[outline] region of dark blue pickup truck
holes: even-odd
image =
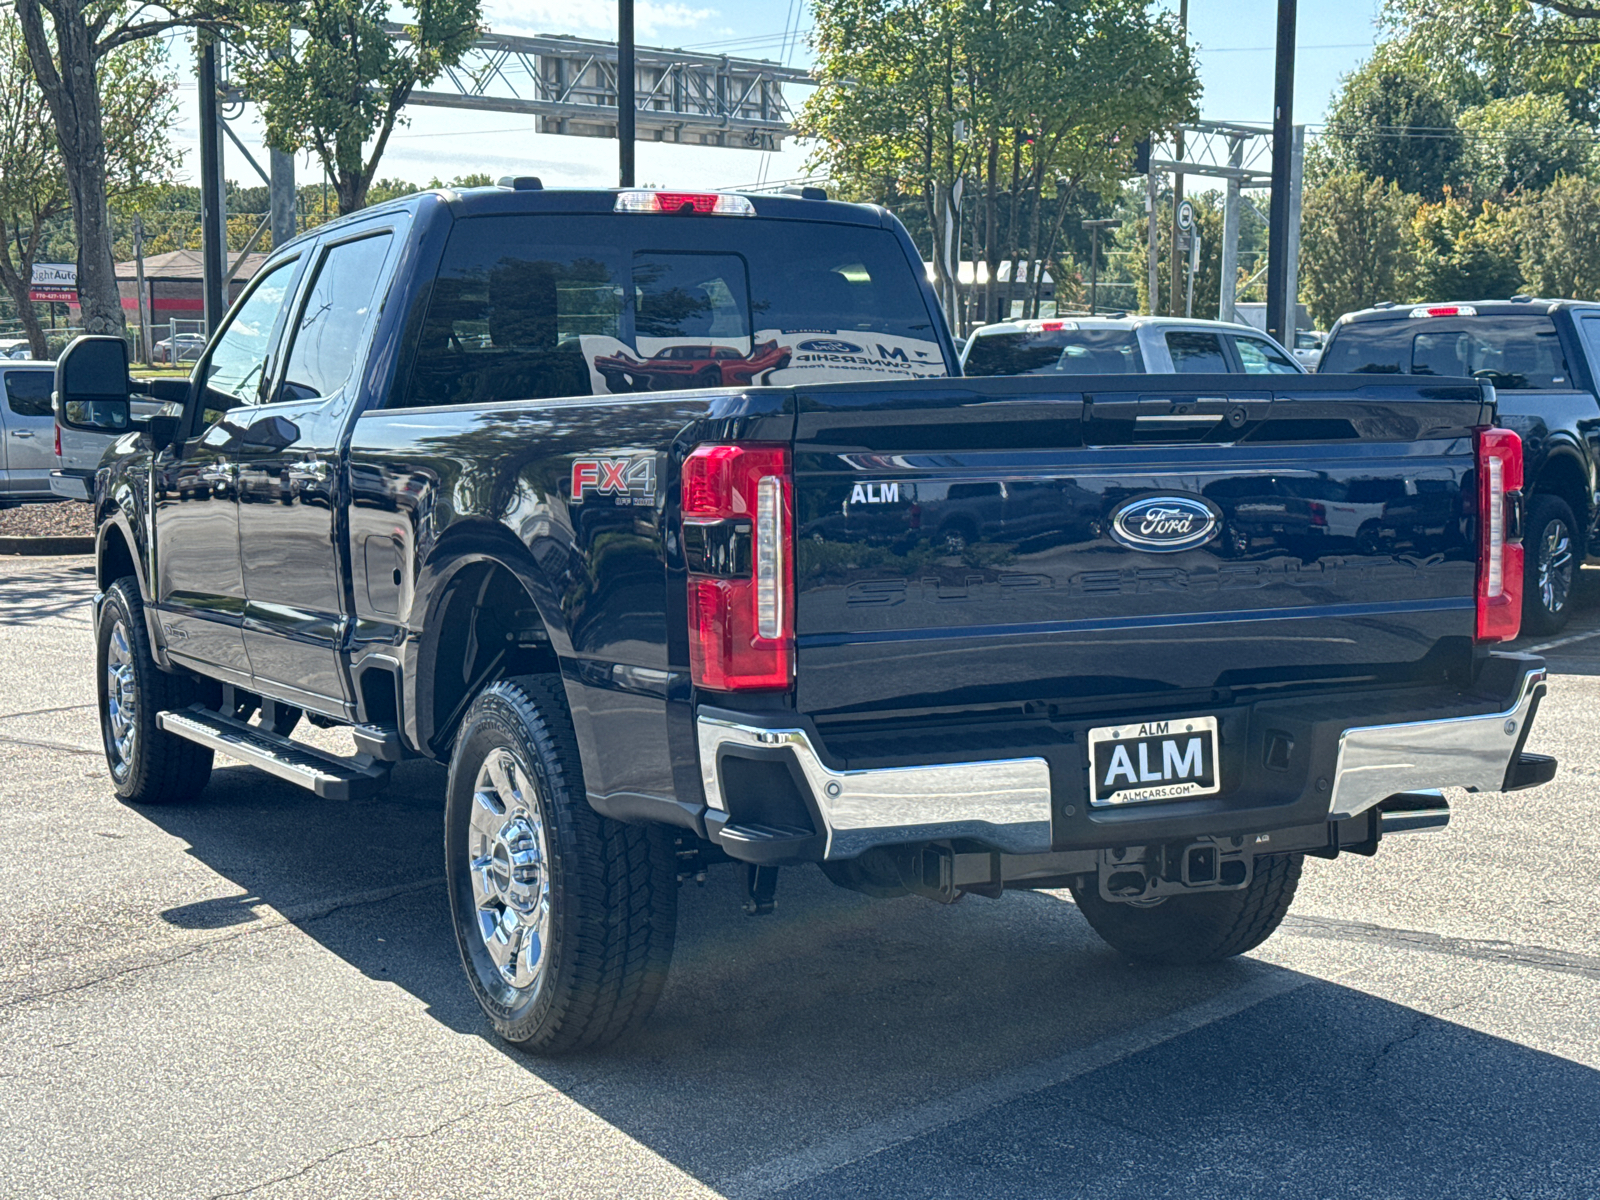
[[[815,864],[836,884],[876,896],[1000,897],[1006,889],[1069,889],[1092,926],[1125,953],[1171,963],[1228,957],[1256,947],[1284,918],[1306,855],[1373,854],[1385,835],[1447,823],[1444,786],[1493,791],[1548,781],[1556,764],[1523,748],[1545,683],[1541,659],[1495,649],[1519,629],[1521,443],[1496,425],[1494,389],[1481,380],[1229,375],[966,380],[910,239],[885,211],[806,196],[543,190],[527,182],[410,197],[331,224],[273,252],[184,383],[155,384],[160,413],[133,418],[122,342],[80,338],[58,364],[56,409],[68,427],[125,430],[98,470],[97,673],[106,752],[118,795],[133,803],[181,802],[205,787],[216,751],[336,799],[372,795],[405,757],[449,761],[444,840],[449,894],[467,979],[500,1034],[546,1053],[605,1042],[644,1018],[659,994],[673,945],[677,887],[718,864],[737,864],[751,913],[771,911],[779,868]],[[348,727],[358,753],[337,758],[292,737],[299,722]]]

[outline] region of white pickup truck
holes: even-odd
[[[1135,374],[1299,374],[1305,371],[1292,355],[1270,337],[1249,326],[1216,321],[1142,316],[1101,316],[998,322],[976,328],[963,349],[962,374],[971,377],[1036,375]]]

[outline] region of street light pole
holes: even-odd
[[[636,113],[634,43],[634,0],[618,0],[618,48],[617,87],[619,158],[619,187],[630,188],[635,185],[635,117]]]
[[[1082,221],[1082,227],[1090,231],[1091,239],[1091,255],[1090,272],[1091,278],[1090,315],[1097,315],[1097,295],[1098,249],[1101,230],[1112,230],[1121,227],[1122,221],[1118,219],[1105,218]]]

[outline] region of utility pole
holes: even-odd
[[[1293,93],[1297,0],[1278,0],[1274,112],[1272,136],[1272,180],[1269,215],[1269,253],[1267,277],[1267,333],[1284,345],[1293,340],[1286,333],[1293,325],[1289,293],[1291,238],[1290,232],[1293,143]]]
[[[275,249],[290,240],[297,234],[294,155],[271,148],[269,163],[269,203],[271,244]]]
[[[136,274],[136,291],[140,329],[139,341],[140,361],[146,365],[150,364],[152,353],[152,341],[150,325],[151,315],[147,293],[144,266],[144,229],[141,215],[135,214],[133,226]]]
[[[1147,175],[1147,209],[1148,243],[1147,251],[1148,267],[1148,304],[1150,315],[1158,315],[1159,282],[1157,206],[1158,192],[1157,177],[1153,165]]]
[[[1123,222],[1118,219],[1105,218],[1082,221],[1082,227],[1090,231],[1091,239],[1090,288],[1090,315],[1097,314],[1097,287],[1099,240],[1102,230],[1109,231],[1119,228]]]
[[[1178,250],[1180,240],[1178,223],[1178,213],[1184,198],[1184,174],[1180,170],[1173,173],[1173,196],[1170,315],[1177,315],[1183,267],[1183,259]],[[1180,31],[1186,43],[1188,0],[1180,0],[1179,11]],[[1184,155],[1184,135],[1181,127],[1176,131],[1174,159],[1181,163]]]
[[[1241,204],[1241,180],[1235,175],[1226,180],[1222,238],[1218,320],[1231,323],[1236,317],[1239,225]],[[1244,138],[1234,137],[1230,143],[1229,166],[1236,171],[1243,166]]]
[[[202,33],[199,54],[199,99],[203,307],[208,338],[218,329],[226,311],[224,280],[226,276],[226,249],[224,217],[222,207],[222,158],[215,43]]]
[[[634,30],[634,0],[618,0],[617,133],[619,142],[619,187],[630,188],[635,185],[635,120],[636,116]]]

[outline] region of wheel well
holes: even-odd
[[[431,623],[438,633],[419,679],[418,698],[421,732],[431,749],[443,758],[471,699],[490,683],[518,675],[559,671],[559,661],[531,596],[517,576],[499,562],[479,562],[464,568],[451,578]]]
[[[102,591],[119,579],[129,575],[137,576],[135,561],[122,531],[113,525],[105,532],[97,562],[97,585]]]
[[[1572,510],[1578,526],[1573,532],[1576,538],[1586,541],[1590,506],[1587,483],[1581,468],[1568,457],[1558,457],[1549,462],[1535,481],[1532,490],[1536,493],[1554,495],[1564,500]]]

